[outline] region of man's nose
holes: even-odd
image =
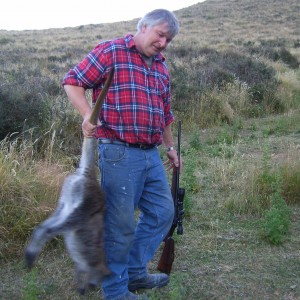
[[[163,49],[167,47],[168,44],[167,39],[168,38],[163,37],[162,39],[161,37],[159,44],[160,44],[160,48],[164,48]]]

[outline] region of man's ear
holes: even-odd
[[[143,25],[141,31],[143,33],[146,31],[147,27],[147,25]]]

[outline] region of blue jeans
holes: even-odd
[[[142,278],[147,276],[147,264],[153,257],[157,249],[171,227],[174,214],[174,206],[164,167],[157,148],[145,150],[112,144],[99,144],[99,166],[101,173],[101,184],[106,200],[106,210],[104,220],[104,241],[107,264],[112,273],[103,279],[102,286],[105,298],[110,299],[128,292],[128,281]],[[136,209],[139,209],[139,215],[135,214]]]

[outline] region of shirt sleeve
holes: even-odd
[[[168,90],[166,99],[164,101],[164,110],[165,126],[167,126],[173,122],[175,118],[171,110],[171,101],[170,84],[170,79],[168,85]]]
[[[96,85],[102,80],[102,76],[106,68],[106,58],[103,52],[102,44],[98,44],[84,59],[73,68],[68,71],[62,81],[62,85],[71,85],[78,86],[82,87],[86,89],[92,88]]]

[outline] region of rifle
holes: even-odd
[[[175,212],[173,222],[169,231],[167,235],[164,240],[164,247],[157,268],[160,271],[167,274],[170,274],[175,256],[175,247],[174,243],[173,234],[177,227],[177,234],[182,236],[183,232],[183,228],[182,221],[184,216],[184,212],[183,203],[185,193],[185,189],[179,187],[180,163],[180,151],[181,129],[181,121],[179,121],[178,126],[178,143],[177,150],[179,162],[179,167],[175,167],[173,168],[171,188],[172,197],[173,199]]]

